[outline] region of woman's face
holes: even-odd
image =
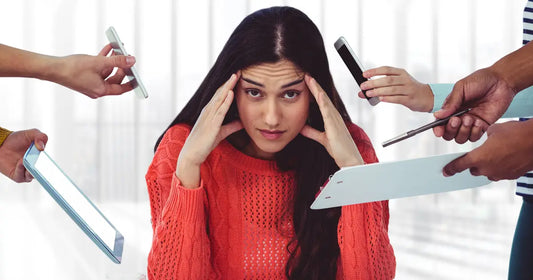
[[[243,152],[254,157],[265,159],[273,159],[275,153],[279,152],[291,141],[296,137],[305,125],[308,116],[310,97],[310,93],[304,80],[304,73],[290,61],[282,60],[275,63],[265,63],[251,66],[241,71],[241,78],[237,85],[235,95],[240,119],[251,140]]]

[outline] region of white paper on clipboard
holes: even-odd
[[[482,186],[492,182],[484,176],[474,176],[467,170],[450,177],[443,177],[442,172],[443,166],[466,153],[462,152],[400,161],[370,164],[343,168],[336,172],[330,179],[328,183],[313,202],[310,209],[321,209],[368,202],[385,200],[459,190]]]

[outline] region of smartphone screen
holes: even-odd
[[[363,76],[363,68],[347,42],[342,36],[335,42],[335,46],[337,51],[346,65],[359,86],[364,82],[369,80]],[[366,91],[362,91],[364,95],[371,105],[374,106],[379,103],[379,98],[375,97],[370,98],[366,95]]]

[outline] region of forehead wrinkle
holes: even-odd
[[[304,73],[292,64],[292,63],[285,61],[274,63],[265,63],[249,67],[247,69],[243,69],[242,73],[243,77],[256,83],[265,85],[268,83],[272,84],[273,82],[278,88],[282,88],[285,85],[302,80],[303,80]]]

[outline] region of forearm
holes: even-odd
[[[157,223],[153,238],[152,247],[148,259],[148,271],[150,279],[207,279],[211,267],[209,263],[210,255],[210,242],[207,235],[205,206],[204,204],[206,200],[204,188],[198,188],[193,190],[185,189],[181,184],[177,178],[173,175],[171,192],[162,213],[160,219]]]
[[[185,158],[181,153],[177,162],[176,172],[176,176],[180,181],[183,186],[188,189],[195,189],[199,187],[201,179],[200,176],[200,166],[192,163]]]
[[[489,68],[494,71],[514,90],[515,94],[528,87],[533,85],[533,43],[528,43],[528,44],[502,58],[490,67]]]
[[[44,55],[23,50],[0,44],[0,77],[28,77],[46,80],[53,80],[56,73],[60,68],[59,64],[59,59],[55,57]]]

